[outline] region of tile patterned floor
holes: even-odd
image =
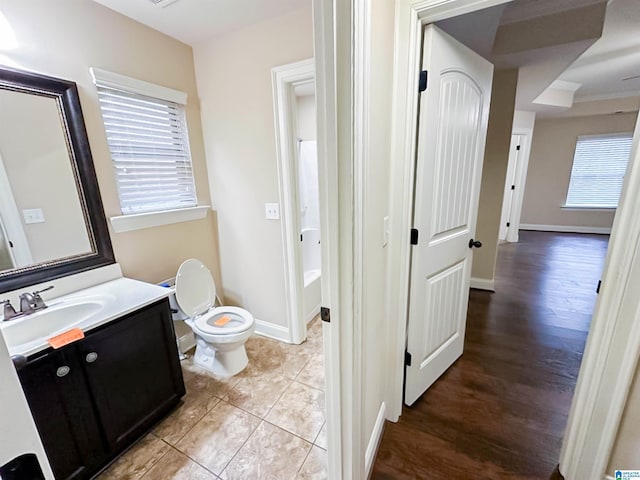
[[[310,325],[308,339],[303,345],[289,345],[255,335],[246,342],[249,366],[240,374],[229,379],[217,378],[195,366],[190,358],[181,362],[187,391],[182,404],[168,417],[99,476],[99,480],[234,480],[238,479],[301,480],[326,478],[326,434],[321,321],[316,318]]]

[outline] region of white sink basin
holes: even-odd
[[[2,333],[9,349],[22,349],[34,342],[42,342],[82,323],[102,310],[110,299],[109,296],[93,296],[59,302],[33,314],[3,323],[1,327]]]

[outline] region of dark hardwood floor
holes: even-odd
[[[595,289],[602,272],[609,236],[522,231],[519,243],[502,245],[499,249],[495,293],[471,290],[464,354],[412,407],[405,407],[399,423],[387,422],[372,475],[372,479],[549,479],[558,462],[561,444],[596,296]]]

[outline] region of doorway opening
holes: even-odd
[[[426,25],[425,18],[433,19],[433,21],[437,21],[441,20],[446,16],[441,9],[434,5],[428,5],[423,8],[421,7],[419,12],[413,13],[407,10],[405,13],[408,19],[412,15],[416,15],[411,20],[407,22],[407,25],[412,24],[409,35],[410,40],[407,42],[412,45],[412,49],[402,54],[402,58],[395,60],[402,64],[403,59],[409,58],[409,64],[419,65],[419,61],[418,61],[420,54],[420,49],[416,49],[416,45],[411,43],[415,41],[417,45],[418,32],[422,30],[423,21]],[[402,106],[398,107],[399,113],[398,118],[400,119],[395,127],[404,132],[407,128],[410,131],[418,131],[417,125],[423,119],[417,120],[416,111],[418,108],[411,107]],[[416,178],[417,172],[421,168],[419,164],[416,166],[404,166],[404,177],[399,175],[400,180],[396,182],[397,184],[394,190],[400,197],[402,189],[399,184],[403,183],[404,190],[410,185],[413,178]],[[415,145],[410,145],[409,138],[406,134],[402,140],[397,140],[397,147],[400,143],[399,149],[403,151],[406,155],[406,162],[411,162],[416,155],[414,155],[416,149]],[[450,17],[446,20],[458,21],[461,13],[463,15],[471,10],[477,9],[477,5],[475,8],[464,2],[460,2],[458,6],[461,9],[454,13],[459,17]],[[417,72],[413,68],[409,74],[406,79],[402,76],[407,72],[403,71],[400,75],[400,83],[404,85],[406,80],[407,80],[406,84],[410,86],[415,85],[416,81],[411,78],[418,78]],[[491,301],[490,297],[481,302],[480,309],[484,309],[487,311],[494,311],[500,308],[496,303]],[[396,204],[400,207],[393,213],[401,218],[407,218],[410,216],[407,214],[406,199],[405,201],[405,205],[402,205],[402,201],[398,200]],[[416,359],[412,352],[408,351],[411,355],[407,356],[408,360],[412,364],[407,368],[411,368],[411,365],[421,365],[425,359],[419,357]],[[401,282],[405,282],[404,278],[409,269],[407,265],[402,265],[397,269],[400,273],[399,277]],[[415,249],[415,246],[410,247],[406,247],[406,251],[402,245],[399,249],[401,253],[405,251],[406,255],[399,255],[404,259],[409,259],[409,249]],[[485,2],[486,6],[490,7],[487,10],[495,9],[501,6],[500,4],[506,2]],[[404,243],[404,240],[407,240],[405,244],[410,245],[408,234],[399,235],[399,234],[395,237]],[[514,198],[509,198],[507,202],[513,211],[517,210]],[[500,216],[502,203],[505,200],[503,195],[500,195],[500,206],[495,206],[495,210]],[[398,340],[403,343],[407,340],[404,329],[400,328],[401,336]],[[505,177],[503,176],[499,183],[499,189],[501,193],[505,185]],[[517,170],[512,169],[510,173],[512,181],[518,176]],[[511,125],[509,121],[508,129],[509,139],[511,139],[511,133],[518,133],[511,128]],[[417,100],[417,93],[413,93],[413,90],[410,88],[411,93],[405,95],[405,101],[406,99],[406,95],[413,96],[413,100]],[[438,79],[432,79],[436,75],[430,74],[429,83],[431,84],[438,81]],[[472,32],[475,30],[486,30],[481,28],[465,28],[466,32]],[[422,300],[424,303],[424,295],[420,295],[420,290],[417,290],[418,301]],[[522,5],[526,5],[526,1],[509,2],[515,5],[517,4]],[[512,336],[513,346],[518,344],[517,336]],[[400,309],[397,312],[402,312],[404,306],[406,312],[406,305],[401,301]],[[508,360],[494,358],[490,361],[496,362],[497,361],[508,362]],[[408,345],[410,347],[413,335],[409,334],[408,337]],[[453,369],[445,374],[445,378],[453,374],[454,369]],[[488,18],[495,14],[495,10],[492,12],[483,12],[488,14]],[[509,235],[509,231],[503,232],[503,237],[506,239]],[[559,443],[558,441],[557,450],[557,455],[560,456]],[[407,281],[406,291],[409,291],[409,284],[412,283]],[[399,290],[401,291],[405,290],[403,284],[401,284]],[[489,331],[484,331],[483,335],[491,335]],[[469,311],[469,317],[473,316],[475,312]],[[458,368],[456,375],[465,375],[464,373],[460,373]],[[438,111],[434,112],[432,110],[431,115],[438,115]],[[514,228],[512,233],[517,234],[518,229]],[[525,65],[518,66],[521,70],[527,66]],[[414,105],[413,102],[408,102],[404,105]],[[485,327],[490,324],[490,320],[485,319],[487,323]],[[408,233],[410,225],[405,225],[407,231]],[[462,362],[465,357],[463,356],[458,362]],[[535,312],[535,307],[531,307],[532,312]],[[439,309],[446,314],[446,309]],[[570,63],[576,58],[574,57],[567,63]],[[573,384],[575,387],[575,376],[573,379]],[[471,370],[474,366],[467,365]],[[421,105],[420,105],[421,115],[423,114]],[[526,286],[523,284],[523,290],[526,290]],[[548,328],[553,328],[553,326],[549,324]],[[437,381],[433,388],[437,388]],[[420,152],[416,153],[419,159]],[[415,101],[415,105],[417,105],[419,101]],[[514,315],[521,313],[516,311]],[[527,351],[521,351],[522,355]],[[427,391],[428,396],[431,390]],[[435,403],[438,403],[433,396]],[[500,227],[498,226],[496,221],[496,228]],[[579,248],[577,248],[578,254],[579,256]],[[516,278],[516,280],[521,280],[521,278]],[[480,404],[475,406],[480,408]],[[560,438],[562,438],[562,433],[560,433]],[[430,241],[429,237],[426,241]],[[526,295],[526,291],[522,294]],[[514,332],[508,333],[512,335]],[[417,342],[421,342],[419,338]],[[442,369],[446,371],[446,367]],[[490,380],[494,381],[497,379],[492,379]],[[566,413],[568,413],[568,405]],[[410,287],[413,288],[413,283]],[[477,21],[476,26],[479,24]],[[523,312],[526,313],[532,313],[530,312]],[[550,470],[547,474],[551,473]],[[415,21],[415,24],[411,23]],[[522,35],[521,31],[519,35]],[[485,157],[485,163],[487,158]],[[510,184],[514,186],[514,183]],[[479,240],[483,240],[481,237]],[[466,307],[466,301],[465,303],[465,309]],[[409,325],[409,331],[411,328]],[[480,374],[477,371],[476,374]],[[468,380],[472,382],[472,379]],[[451,391],[447,392],[451,394]],[[384,444],[384,438],[383,440],[383,446]],[[513,278],[511,281],[514,282]],[[413,268],[411,270],[413,273]],[[412,296],[414,295],[412,291]],[[452,416],[452,421],[454,421]],[[493,239],[488,240],[492,241]],[[504,8],[503,4],[502,8]],[[396,52],[398,52],[397,48]],[[497,244],[497,237],[496,242]]]
[[[319,315],[321,299],[321,273],[322,257],[320,221],[321,216],[319,190],[315,87],[315,72],[313,59],[272,68],[273,93],[276,128],[277,151],[282,219],[282,232],[285,263],[285,273],[288,323],[291,343],[300,344],[306,339],[307,324]]]

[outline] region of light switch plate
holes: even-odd
[[[274,220],[278,220],[280,219],[280,215],[279,204],[277,203],[265,203],[265,215],[266,219]]]
[[[39,208],[35,209],[23,209],[23,215],[25,223],[26,224],[44,223],[45,221],[44,215],[42,209]]]

